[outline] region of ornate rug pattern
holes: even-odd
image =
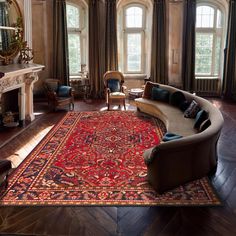
[[[160,195],[149,185],[146,178],[147,174],[147,170],[142,155],[144,150],[153,146],[158,145],[165,131],[165,127],[161,121],[155,118],[139,113],[128,111],[106,111],[102,112],[68,112],[63,119],[59,122],[11,175],[8,188],[2,195],[0,201],[0,205],[61,205],[165,205],[214,205],[221,204],[209,183],[207,178],[200,179]]]

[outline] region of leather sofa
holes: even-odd
[[[162,193],[172,188],[176,187],[185,183],[205,176],[216,169],[217,161],[217,144],[223,124],[223,118],[221,112],[210,102],[205,99],[200,97],[167,85],[156,84],[161,88],[169,91],[170,94],[180,90],[188,101],[194,100],[199,104],[201,108],[208,112],[208,118],[211,124],[208,128],[201,132],[199,132],[193,128],[195,119],[185,118],[183,112],[177,107],[173,106],[166,102],[155,101],[150,98],[145,97],[134,99],[138,110],[151,115],[157,117],[163,121],[168,132],[174,133],[183,136],[182,138],[166,142],[162,142],[158,145],[149,149],[144,152],[144,157],[148,172],[148,180],[150,183],[158,193]],[[144,90],[144,94],[146,93],[147,85]]]

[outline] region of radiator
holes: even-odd
[[[205,96],[220,96],[220,89],[221,83],[220,79],[195,79],[195,91],[198,95]]]

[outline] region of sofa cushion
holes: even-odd
[[[179,91],[177,91],[173,93],[170,95],[170,101],[169,101],[171,105],[179,107],[186,99],[183,93]]]
[[[194,128],[197,129],[199,129],[201,124],[202,124],[202,122],[206,120],[208,117],[208,113],[204,110],[200,110],[197,114],[195,118]]]
[[[200,124],[199,132],[201,132],[207,129],[211,124],[211,123],[210,119],[206,119],[208,120],[203,121],[201,125]]]
[[[199,105],[198,104],[194,99],[189,106],[185,111],[184,113],[184,117],[189,118],[195,118],[197,114],[200,109]]]
[[[185,101],[181,103],[179,107],[181,111],[185,112],[185,111],[189,106],[191,103],[191,101],[185,100]]]
[[[144,92],[142,97],[144,98],[151,99],[152,89],[154,87],[158,88],[159,86],[158,84],[148,81],[145,86]]]
[[[182,138],[182,136],[177,134],[171,133],[167,133],[163,136],[162,141],[164,141],[165,142],[174,140]]]
[[[152,93],[151,98],[154,100],[165,102],[168,102],[169,100],[169,93],[170,95],[169,91],[164,89],[153,87],[152,89]]]
[[[161,102],[157,102],[153,100],[141,98],[136,98],[135,101],[140,110],[144,112],[157,117],[163,121],[165,125],[168,132],[178,134],[184,137],[192,135],[197,133],[198,131],[197,130],[193,128],[194,124],[194,119],[192,119],[184,118],[183,115],[182,111],[178,108],[173,106],[168,103]]]

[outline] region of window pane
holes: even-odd
[[[142,8],[138,7],[131,7],[126,10],[126,27],[129,28],[141,28],[142,26],[142,22],[143,12]]]
[[[127,37],[127,70],[130,72],[137,72],[141,71],[141,33],[137,34],[128,34]]]
[[[80,28],[79,15],[79,8],[71,5],[69,4],[66,5],[67,17],[67,27],[70,28]]]
[[[78,34],[68,34],[68,38],[69,56],[69,62],[70,74],[76,74],[80,71],[81,67],[81,60],[80,43],[80,35]]]
[[[196,36],[196,47],[195,60],[196,58],[195,67],[195,74],[211,75],[212,60],[213,34],[205,34],[197,33]]]
[[[215,76],[219,75],[220,71],[220,65],[221,49],[221,38],[219,37],[216,38],[215,53],[215,65],[214,74]]]
[[[220,10],[217,10],[217,28],[222,28],[223,24],[222,14]]]
[[[199,6],[198,8],[197,6],[197,11],[196,24],[197,28],[212,28],[214,25],[214,9],[212,7],[206,6]]]

